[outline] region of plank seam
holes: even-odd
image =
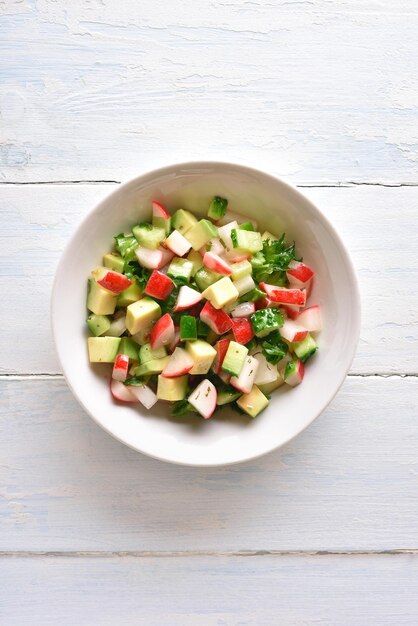
[[[0,551],[0,559],[13,558],[119,558],[127,557],[134,558],[179,558],[202,557],[236,557],[240,558],[257,557],[302,557],[311,556],[315,557],[328,556],[340,556],[344,557],[359,556],[378,556],[418,555],[418,548],[395,548],[383,550],[267,550],[217,551],[204,550],[192,551]]]
[[[0,380],[14,381],[25,380],[65,380],[64,375],[57,373],[35,373],[37,374],[23,373],[18,374],[10,373],[0,374]],[[418,378],[418,373],[413,372],[399,373],[382,372],[380,373],[350,373],[346,376],[349,378]]]
[[[368,181],[332,181],[318,182],[294,183],[297,188],[348,188],[366,186],[374,186],[388,188],[418,187],[418,182],[412,181],[406,182]],[[116,184],[121,184],[122,181],[107,179],[76,179],[72,180],[60,180],[38,181],[1,181],[0,186],[5,186],[56,185],[93,185]]]

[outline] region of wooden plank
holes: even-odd
[[[123,180],[142,170],[164,163],[205,157],[236,160],[267,167],[296,181],[386,180],[417,181],[416,119],[418,110],[416,75],[418,7],[414,0],[386,0],[348,3],[337,0],[301,2],[207,2],[203,0],[187,0],[180,11],[175,3],[164,2],[164,11],[152,0],[100,3],[74,0],[70,3],[48,2],[6,2],[1,4],[0,68],[2,79],[0,106],[3,123],[0,141],[0,175],[3,180],[22,181],[93,179]]]
[[[416,283],[416,249],[415,232],[418,189],[409,187],[391,188],[362,186],[351,188],[321,188],[304,190],[334,223],[344,238],[351,253],[359,274],[363,305],[363,320],[361,338],[357,356],[352,369],[353,373],[418,373],[418,353],[414,348],[418,335],[418,292],[410,287]],[[0,199],[0,210],[3,217],[3,226],[0,233],[0,251],[1,259],[0,284],[8,304],[0,310],[2,327],[8,331],[0,333],[0,373],[56,373],[60,371],[53,346],[48,321],[50,292],[55,265],[76,224],[98,200],[114,188],[110,185],[2,185]]]
[[[123,624],[127,626],[246,626],[280,624],[288,626],[361,626],[369,623],[381,626],[410,626],[415,623],[418,610],[418,557],[414,555],[335,555],[331,556],[254,556],[250,557],[204,556],[173,558],[150,557],[74,558],[69,557],[2,559],[0,577],[2,593],[0,608],[4,623],[25,626],[34,624],[80,626]]]
[[[213,469],[177,467],[152,460],[125,447],[98,428],[80,409],[62,380],[20,380],[0,381],[0,438],[2,442],[0,517],[0,550],[328,550],[384,550],[394,548],[418,548],[417,429],[418,378],[355,377],[348,380],[329,408],[305,433],[276,453],[244,465]]]

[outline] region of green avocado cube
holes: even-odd
[[[192,316],[188,315],[183,315],[180,320],[180,337],[181,341],[188,341],[197,339],[197,325],[196,318]]]
[[[248,348],[234,341],[230,341],[229,345],[222,364],[222,370],[234,376],[239,376],[244,363],[245,359],[248,354]]]
[[[179,231],[184,236],[198,221],[196,217],[192,213],[188,211],[183,209],[178,209],[172,217],[172,224],[173,228]]]
[[[141,364],[144,364],[152,360],[156,360],[161,359],[167,356],[167,352],[165,347],[161,346],[160,348],[152,349],[150,343],[146,343],[140,347],[139,352],[139,359]]]
[[[241,396],[241,392],[238,391],[231,387],[231,388],[222,389],[218,392],[217,399],[217,405],[220,406],[230,403],[236,400]]]
[[[107,316],[101,315],[91,314],[86,321],[88,327],[94,336],[98,336],[102,335],[110,329],[111,323]]]
[[[88,279],[88,285],[87,308],[93,313],[97,315],[109,315],[114,313],[117,301],[117,295],[110,292],[102,287],[93,279]]]
[[[247,251],[253,254],[263,249],[263,244],[260,232],[255,232],[239,229],[231,229],[231,237],[234,248],[238,248],[242,250]]]
[[[192,246],[193,250],[198,250],[208,243],[210,239],[218,236],[218,231],[215,225],[207,219],[202,219],[188,230],[185,236]]]
[[[170,278],[179,280],[184,280],[184,282],[189,282],[192,275],[193,269],[193,263],[186,258],[174,257],[171,262],[168,269],[167,274]]]
[[[208,212],[208,217],[213,220],[218,220],[225,216],[226,210],[227,210],[228,200],[219,196],[214,196],[210,204]]]
[[[92,363],[113,363],[117,354],[119,349],[120,339],[119,337],[88,337],[88,345],[89,361]]]
[[[158,248],[161,243],[166,237],[166,233],[164,228],[159,228],[146,223],[147,224],[140,224],[134,227],[133,227],[132,231],[138,243],[143,246],[149,249],[154,249]]]
[[[231,264],[232,273],[231,276],[232,280],[239,280],[247,276],[252,274],[252,267],[251,263],[247,260],[243,260],[243,261]]]
[[[229,277],[225,276],[205,289],[202,294],[203,297],[210,301],[214,308],[220,309],[235,301],[239,296],[239,292]]]
[[[117,300],[117,307],[126,307],[142,298],[142,290],[135,282],[119,294]]]
[[[152,359],[144,363],[142,363],[134,369],[134,376],[145,376],[149,375],[158,374],[164,369],[168,362],[170,357],[166,356],[158,359]]]
[[[164,229],[166,236],[169,235],[171,228],[171,217],[166,218],[158,216],[153,215],[152,219],[152,223],[155,227]]]
[[[127,329],[131,335],[135,335],[141,331],[149,327],[153,321],[157,320],[161,315],[161,309],[158,303],[150,297],[145,297],[127,306],[126,323]]]
[[[202,257],[199,252],[196,251],[192,249],[189,253],[187,257],[188,261],[192,262],[193,266],[192,271],[192,276],[196,276],[195,275],[199,269],[203,267],[203,261]]]
[[[216,273],[202,266],[196,273],[194,278],[198,287],[200,291],[204,291],[206,289],[211,285],[222,278],[222,275]]]
[[[193,368],[190,370],[190,374],[197,375],[206,374],[209,370],[216,356],[217,352],[208,342],[198,339],[199,340],[186,342],[186,350],[193,360],[194,362]]]
[[[291,347],[296,356],[303,362],[305,362],[316,352],[318,348],[316,343],[313,337],[309,333],[302,342],[295,342],[291,344]]]
[[[127,337],[122,337],[120,341],[119,348],[119,353],[124,354],[128,356],[130,361],[139,361],[138,346],[131,338]]]
[[[265,308],[267,309],[261,309],[257,311],[250,316],[250,320],[254,333],[258,337],[264,337],[273,331],[278,329],[283,326],[284,320],[283,314],[277,309]]]
[[[188,381],[188,377],[187,375],[170,378],[166,378],[160,375],[158,376],[157,397],[159,400],[174,401],[182,400],[186,397]]]
[[[103,256],[103,265],[108,268],[119,273],[123,273],[125,261],[121,256],[113,253],[109,253]]]
[[[249,394],[244,394],[238,399],[236,403],[243,411],[249,415],[254,418],[263,410],[268,406],[269,402],[268,398],[264,395],[255,384]]]

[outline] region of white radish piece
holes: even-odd
[[[217,255],[221,255],[225,253],[225,249],[219,238],[214,238],[209,241],[208,246],[208,250],[213,253]],[[204,255],[205,251],[204,249],[202,256]]]
[[[107,336],[120,337],[126,330],[126,316],[121,316],[113,321],[110,326],[108,330],[105,334]]]
[[[251,275],[248,275],[240,279],[233,281],[234,286],[235,286],[238,291],[240,296],[243,295],[248,292],[255,288],[255,283]]]
[[[162,249],[150,249],[142,246],[138,246],[135,251],[135,254],[140,265],[146,268],[151,269],[156,269],[164,265],[163,260]]]
[[[232,274],[232,269],[229,263],[223,259],[218,255],[211,251],[205,253],[203,259],[203,265],[213,272],[227,276]]]
[[[115,359],[113,368],[112,373],[112,378],[117,381],[124,382],[127,377],[129,365],[129,357],[124,354],[118,354]]]
[[[227,250],[232,250],[233,244],[231,236],[231,231],[239,226],[236,221],[231,221],[230,223],[226,223],[222,226],[218,228],[218,232],[220,240],[222,241]]]
[[[231,211],[227,211],[226,214],[216,223],[223,225],[227,225],[229,222],[234,221],[238,224],[249,222],[253,225],[254,230],[257,231],[257,222],[253,218],[249,218],[237,213]]]
[[[193,306],[202,300],[202,296],[201,293],[191,288],[186,285],[180,286],[180,288],[176,304],[174,310],[175,312],[179,311],[184,310]]]
[[[261,385],[275,382],[279,378],[279,374],[276,366],[268,362],[265,356],[260,351],[252,355],[258,361],[259,365],[254,382],[257,385]]]
[[[169,378],[173,378],[179,376],[185,375],[192,369],[194,365],[194,361],[188,353],[182,348],[176,347],[173,353],[170,357],[168,362],[162,372],[162,376]]]
[[[319,305],[315,305],[306,309],[300,313],[297,317],[297,323],[304,327],[304,328],[310,332],[318,332],[322,330],[322,321],[320,309]]]
[[[121,382],[116,380],[112,378],[111,380],[110,387],[111,393],[114,398],[119,401],[126,402],[135,403],[139,401],[131,392],[130,388]]]
[[[155,405],[158,399],[156,395],[151,388],[146,385],[128,385],[129,390],[146,409],[150,409],[151,407]]]
[[[234,307],[231,313],[232,318],[237,318],[248,317],[255,312],[255,303],[253,302],[244,302]]]
[[[226,372],[222,370],[218,373],[219,378],[226,384],[229,384],[231,379],[231,375]]]
[[[185,237],[178,231],[174,230],[166,239],[164,243],[166,247],[172,251],[176,256],[181,257],[188,253],[191,249],[191,245]]]
[[[175,326],[175,331],[173,340],[169,346],[168,346],[170,351],[173,352],[178,344],[180,343],[180,328],[179,326]]]
[[[150,336],[150,343],[152,349],[157,349],[167,345],[171,344],[174,338],[175,332],[174,324],[172,319],[170,315],[167,313],[156,322],[151,331]]]
[[[216,408],[217,396],[217,392],[215,387],[208,379],[204,379],[196,388],[188,398],[188,402],[206,419],[210,418]]]
[[[308,330],[299,324],[292,320],[286,319],[280,329],[280,334],[286,341],[291,342],[299,342],[303,340],[308,334]]]
[[[259,365],[258,361],[252,356],[247,356],[244,361],[242,368],[238,377],[234,376],[231,377],[230,384],[234,387],[240,391],[245,394],[250,393],[253,386]]]
[[[170,250],[166,248],[162,247],[161,247],[157,250],[160,250],[162,255],[162,259],[160,265],[155,269],[159,269],[163,267],[164,267],[170,263],[174,256],[174,253]]]

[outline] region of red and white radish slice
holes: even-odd
[[[255,288],[255,283],[251,275],[248,275],[240,279],[232,281],[234,285],[238,291],[240,296],[245,294]]]
[[[172,319],[170,315],[167,313],[156,322],[151,331],[150,335],[150,339],[151,349],[156,349],[168,345],[173,341],[175,332],[174,324]]]
[[[146,268],[151,269],[157,269],[165,264],[163,261],[163,256],[161,248],[155,249],[150,249],[142,246],[138,246],[135,251],[135,254],[140,265]]]
[[[156,201],[152,201],[152,211],[153,217],[159,217],[165,219],[169,219],[170,217],[169,213],[165,209],[162,204]]]
[[[247,356],[244,361],[241,371],[238,377],[233,375],[230,380],[230,384],[235,388],[245,394],[250,393],[253,386],[259,365],[258,361],[252,356]]]
[[[291,320],[286,319],[283,324],[283,325],[280,329],[280,334],[286,341],[293,342],[299,342],[303,340],[308,334],[308,330],[302,326]]]
[[[253,302],[244,302],[234,307],[234,308],[231,313],[232,318],[237,318],[248,317],[255,312],[255,303]]]
[[[167,275],[162,272],[157,270],[153,270],[147,282],[145,289],[145,294],[157,299],[161,300],[165,300],[174,288],[174,282]]]
[[[189,308],[195,305],[203,299],[201,293],[191,288],[186,285],[180,286],[180,288],[176,304],[174,308],[174,312],[181,311]]]
[[[283,307],[283,308],[288,318],[293,319],[291,320],[296,320],[298,316],[300,311],[300,307],[295,305],[287,305]]]
[[[230,343],[230,339],[223,338],[219,340],[215,343],[213,347],[214,347],[217,353],[213,362],[212,367],[212,371],[217,374],[220,374],[222,365],[224,359]]]
[[[131,392],[130,387],[125,385],[121,382],[112,378],[111,380],[110,387],[111,393],[114,398],[119,401],[124,402],[136,403],[138,400]]]
[[[249,218],[237,213],[231,211],[227,211],[223,217],[218,220],[217,224],[223,225],[227,225],[229,222],[233,221],[239,224],[250,222],[253,226],[254,230],[257,230],[257,222],[253,218]]]
[[[162,372],[162,376],[169,378],[173,378],[179,376],[185,375],[193,368],[194,362],[190,355],[182,348],[176,347],[173,353],[170,357],[168,362]]]
[[[171,352],[175,352],[174,351],[176,347],[180,342],[181,339],[180,334],[180,328],[179,326],[175,326],[175,331],[173,340],[168,347]]]
[[[295,370],[291,374],[284,378],[285,383],[291,386],[295,386],[301,383],[303,379],[304,375],[304,365],[302,361],[298,360],[295,365]]]
[[[308,266],[302,262],[296,261],[291,261],[288,268],[287,272],[287,276],[291,285],[291,286],[302,287],[306,287],[310,282],[314,276],[314,271]]]
[[[115,359],[113,368],[112,373],[112,378],[117,381],[124,382],[127,377],[129,365],[129,357],[124,354],[118,354]]]
[[[209,328],[219,335],[223,334],[229,331],[232,327],[232,321],[226,312],[221,309],[215,309],[211,303],[208,300],[200,313],[200,318],[203,322],[209,326]]]
[[[196,388],[188,398],[188,402],[206,419],[210,418],[216,408],[217,396],[217,392],[215,386],[208,379],[204,379]]]
[[[156,394],[152,390],[151,388],[146,385],[130,385],[129,388],[130,391],[145,408],[148,409],[155,405],[158,399]]]
[[[121,273],[102,267],[97,267],[92,273],[98,284],[105,289],[115,294],[119,294],[130,286],[133,282]]]
[[[228,276],[232,274],[232,269],[229,263],[228,263],[218,255],[211,251],[205,253],[203,257],[203,265],[213,272],[224,275],[228,275]]]
[[[228,223],[224,222],[224,225],[218,228],[218,234],[220,239],[224,245],[227,250],[233,250],[233,244],[231,236],[231,231],[239,226],[236,221],[231,221]]]
[[[174,256],[174,253],[170,250],[166,248],[162,247],[159,248],[162,256],[161,263],[156,269],[160,269],[170,264],[170,263]]]
[[[214,238],[209,241],[208,247],[209,251],[215,254],[220,256],[224,254],[225,253],[225,249],[219,238]],[[202,257],[206,251],[207,250],[203,250],[203,252]]]
[[[304,306],[306,302],[306,291],[298,289],[290,289],[268,284],[261,281],[260,287],[265,291],[267,295],[273,302],[277,302],[281,304],[288,304],[300,306]]]
[[[299,313],[297,317],[297,323],[304,327],[310,332],[318,332],[322,330],[322,321],[320,309],[319,305],[315,305],[306,309]]]
[[[232,320],[233,328],[232,328],[235,341],[240,344],[244,345],[248,343],[254,336],[254,332],[252,326],[250,322],[247,318],[238,318]]]
[[[276,366],[268,362],[267,360],[260,350],[252,355],[259,363],[258,369],[255,377],[254,384],[259,385],[267,384],[274,382],[279,378],[279,374]]]
[[[164,243],[166,247],[172,251],[177,257],[182,257],[190,251],[191,245],[187,239],[178,231],[174,230],[166,239]]]

